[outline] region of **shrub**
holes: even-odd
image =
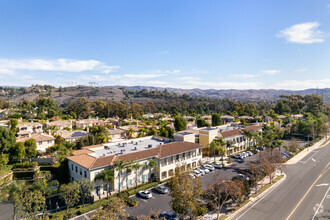
[[[233,162],[231,161],[227,161],[228,164],[231,164]]]
[[[15,164],[15,167],[13,168],[34,168],[38,166],[38,163],[36,161],[28,162],[30,161],[26,161],[21,164],[19,163]]]
[[[199,216],[203,216],[207,214],[208,210],[206,207],[202,206],[197,210],[197,215]]]
[[[128,206],[134,206],[138,205],[138,203],[135,199],[131,198],[129,198],[129,197],[125,199],[125,203],[126,202]]]

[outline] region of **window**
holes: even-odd
[[[121,190],[123,187],[123,182],[120,182],[120,186],[119,186]]]
[[[107,191],[108,190],[107,183],[104,183],[103,187],[103,191]]]
[[[74,181],[74,177],[72,177],[71,180]]]
[[[186,155],[186,153],[183,153],[182,156],[183,157],[182,160],[184,160]]]
[[[50,140],[48,140],[47,143],[50,144],[53,142]]]
[[[129,187],[131,187],[132,183],[132,180],[130,179],[129,178],[126,182],[126,186]]]
[[[78,173],[78,169],[76,165],[75,168],[76,173]]]
[[[175,157],[171,156],[171,163],[173,163],[174,158]]]
[[[176,156],[176,160],[179,160],[179,157],[181,156],[177,155]]]
[[[71,169],[74,170],[74,166],[75,165],[71,164]]]
[[[80,167],[80,175],[82,175],[82,169]]]
[[[191,152],[188,152],[188,158],[192,157],[191,156]]]
[[[173,176],[174,174],[174,173],[173,169],[170,169],[168,173],[169,176]]]
[[[161,173],[163,174],[161,175],[162,177],[162,179],[167,178],[167,172],[165,171]]]
[[[88,172],[84,171],[84,177],[87,178],[87,173]]]
[[[42,141],[38,141],[38,145],[42,145]]]
[[[143,182],[147,181],[147,176],[149,175],[145,174],[142,176],[142,180]]]

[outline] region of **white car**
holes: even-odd
[[[250,156],[252,156],[254,154],[250,151],[245,152]]]
[[[210,171],[210,170],[204,167],[200,168],[200,169],[206,173],[204,174],[208,174]]]
[[[189,176],[193,177],[191,178],[196,178],[196,175],[193,173],[189,173]]]
[[[217,164],[213,164],[214,168],[219,169],[221,169],[223,167],[222,164],[216,163]]]
[[[242,154],[244,158],[248,156],[246,152],[245,152],[240,153]]]
[[[204,165],[205,168],[211,171],[214,171],[215,169],[213,165],[205,164],[207,165]]]
[[[144,190],[140,191],[139,190],[138,195],[141,197],[147,199],[152,198],[152,193],[149,191],[147,190],[143,191]]]
[[[237,154],[233,156],[235,157],[233,158],[239,159],[243,156],[241,154]]]
[[[201,176],[205,175],[205,172],[199,169],[198,169],[194,170],[195,175],[196,174],[199,174]]]

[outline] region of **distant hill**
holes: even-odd
[[[239,100],[273,100],[277,99],[281,95],[286,95],[297,94],[301,95],[316,94],[323,96],[325,102],[330,102],[330,88],[320,89],[293,90],[286,90],[264,89],[256,90],[252,89],[246,90],[236,90],[234,89],[224,90],[208,89],[204,90],[196,88],[194,89],[190,89],[168,88],[157,87],[139,86],[111,86],[111,88],[119,88],[137,90],[141,90],[145,89],[150,90],[150,89],[164,91],[165,89],[169,92],[174,92],[180,95],[185,94],[195,97],[202,97],[221,98],[221,99],[225,98],[229,98]]]
[[[158,90],[162,91],[166,90],[171,93],[176,93],[180,95],[187,94],[193,97],[200,97],[217,98],[221,99],[228,98],[243,101],[276,100],[281,95],[299,94],[303,96],[309,94],[316,94],[323,96],[325,103],[330,103],[330,88],[322,89],[310,89],[293,91],[295,90],[281,90],[267,89],[255,90],[251,89],[247,90],[236,90],[232,89],[228,90],[221,90],[209,89],[205,90],[199,89],[189,89],[169,88],[138,86],[121,86],[116,86],[96,87],[82,86],[66,87],[61,89],[57,88],[53,89],[50,96],[59,104],[64,104],[82,97],[86,97],[90,100],[97,100],[95,99],[110,101],[112,100],[117,101],[125,100],[130,101],[135,101],[139,100],[139,103],[150,99],[148,98],[137,98],[129,96],[123,92],[126,90],[136,90],[140,91],[144,89],[151,90]],[[39,93],[30,92],[22,95],[11,95],[7,94],[2,96],[0,92],[0,99],[5,99],[13,103],[16,103],[24,99],[31,101],[40,96],[45,97],[49,97],[49,93],[43,92]]]

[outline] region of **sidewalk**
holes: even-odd
[[[285,163],[288,164],[295,164],[302,160],[302,159],[314,150],[318,149],[319,148],[324,146],[321,146],[323,142],[327,140],[326,137],[320,140],[320,141],[316,143],[312,146],[305,149],[292,158]]]

